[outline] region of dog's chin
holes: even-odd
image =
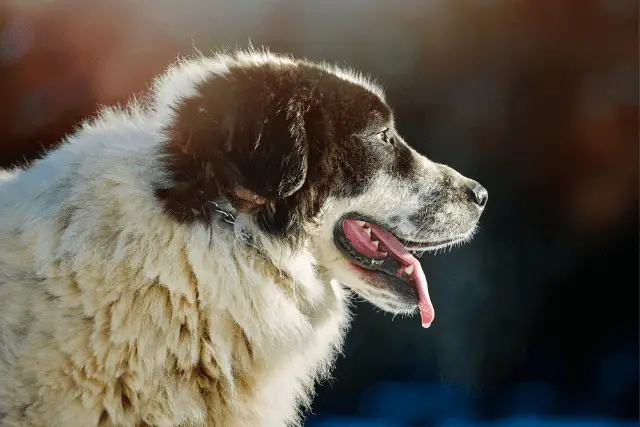
[[[334,278],[361,298],[381,309],[388,312],[396,314],[411,314],[416,312],[418,301],[418,296],[415,287],[409,283],[391,283],[383,278],[379,278],[370,272],[362,269],[354,265],[345,258],[341,256],[340,260],[332,266],[331,273]]]
[[[376,307],[386,312],[395,314],[404,315],[412,315],[416,313],[418,306],[416,305],[408,305],[400,304],[395,301],[390,300],[386,300],[374,297],[366,296],[358,292],[356,292],[358,295]]]
[[[417,297],[412,301],[406,300],[400,296],[392,296],[378,295],[372,292],[371,289],[376,289],[375,285],[369,285],[369,287],[349,287],[353,292],[361,298],[365,300],[381,310],[391,313],[396,314],[408,315],[416,313],[418,308],[417,301]]]

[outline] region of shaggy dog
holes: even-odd
[[[7,427],[171,426],[274,427],[300,423],[300,409],[308,405],[314,382],[328,373],[348,324],[347,295],[354,292],[382,309],[395,313],[421,312],[423,326],[431,324],[434,314],[422,268],[411,252],[441,248],[470,239],[488,197],[481,185],[418,154],[399,137],[381,88],[359,74],[332,66],[254,51],[180,61],[156,81],[147,98],[133,102],[125,109],[103,109],[98,118],[82,125],[59,146],[26,169],[4,172],[0,177],[0,426]]]

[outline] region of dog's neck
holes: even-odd
[[[237,223],[236,218],[235,212],[231,209],[226,209],[219,203],[213,200],[208,201],[209,209],[210,220],[212,221],[216,218],[234,228],[239,225],[241,229],[240,233],[243,238],[247,244],[251,244],[254,240],[252,234],[244,227]]]
[[[305,277],[304,273],[300,271],[294,271],[279,262],[288,257],[284,254],[292,255],[296,253],[296,250],[289,247],[280,247],[274,251],[277,246],[269,245],[265,245],[265,240],[260,231],[247,224],[243,224],[242,217],[239,221],[237,211],[227,202],[223,200],[215,201],[211,200],[207,209],[210,221],[228,227],[236,236],[240,236],[248,251],[256,251],[264,260],[268,259],[275,267],[279,269],[281,275],[288,280],[293,280],[293,277]],[[331,279],[325,269],[315,264],[312,257],[307,260],[314,266],[310,268],[314,273],[307,278],[307,285],[310,285],[312,281],[317,281],[323,287],[331,288]],[[302,255],[301,251],[298,255]]]

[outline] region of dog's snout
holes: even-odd
[[[476,182],[474,182],[468,189],[468,193],[471,201],[476,204],[480,207],[483,208],[486,204],[488,200],[488,192],[483,186]]]

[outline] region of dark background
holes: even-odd
[[[32,159],[95,111],[97,105],[124,102],[179,55],[224,47],[269,46],[271,50],[351,65],[372,75],[387,88],[388,99],[396,111],[400,131],[419,151],[476,179],[489,189],[490,199],[477,238],[466,246],[442,255],[424,255],[423,260],[437,312],[436,323],[425,331],[417,318],[394,318],[360,303],[344,353],[337,363],[334,381],[320,386],[308,427],[445,426],[510,423],[520,425],[638,425],[638,225],[639,221],[638,174],[638,1],[629,0],[283,0],[279,1],[143,0],[0,0],[0,166],[19,164]]]

